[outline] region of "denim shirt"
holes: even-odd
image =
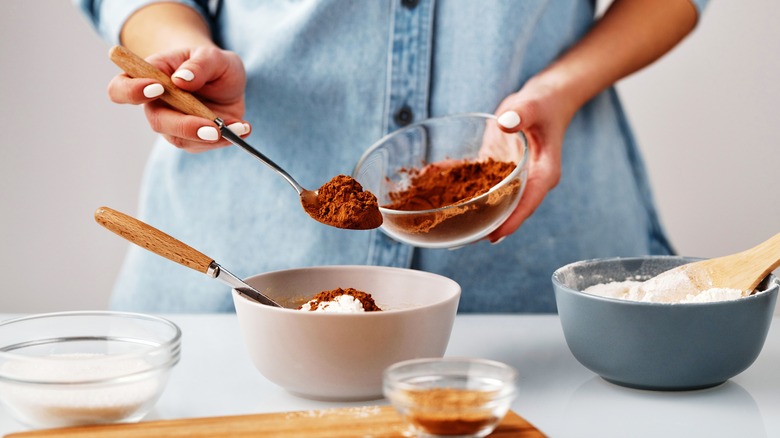
[[[253,129],[248,141],[292,174],[306,188],[317,188],[337,174],[349,174],[363,152],[386,133],[423,118],[466,112],[494,112],[497,105],[584,35],[593,24],[594,3],[586,0],[286,0],[227,0],[220,2],[179,0],[197,9],[210,22],[215,42],[241,56],[247,72],[246,116]],[[139,218],[202,251],[239,277],[287,268],[318,265],[372,264],[405,267],[439,273],[458,281],[463,288],[459,312],[554,312],[556,308],[550,277],[555,268],[580,259],[672,253],[653,205],[643,163],[614,89],[610,89],[592,99],[575,115],[564,139],[561,181],[527,222],[497,246],[483,241],[456,250],[420,249],[395,242],[379,230],[357,231],[336,229],[313,221],[301,208],[298,196],[282,178],[235,146],[197,154],[187,153],[159,140],[151,153],[142,183]],[[132,245],[122,267],[112,299],[112,307],[125,310],[179,312],[232,311],[229,287]],[[109,42],[116,44],[124,20],[151,0],[76,0]]]

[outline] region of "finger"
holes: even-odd
[[[108,92],[110,100],[115,103],[124,104],[135,104],[135,105],[147,103],[163,94],[164,90],[163,86],[151,79],[142,78],[138,79],[132,78],[124,74],[113,77],[108,86]]]
[[[517,111],[513,110],[509,110],[502,113],[498,116],[497,122],[500,129],[505,132],[512,133],[516,132],[520,130],[520,125],[522,120]]]
[[[497,243],[505,237],[515,232],[535,211],[539,206],[546,195],[547,191],[538,179],[534,179],[529,176],[521,201],[506,221],[503,223],[486,238],[492,243]]]
[[[209,47],[200,47],[195,49],[190,53],[190,57],[177,66],[171,77],[174,83],[181,88],[190,91],[195,91],[200,90],[208,83],[213,81],[222,76],[230,65],[224,53],[217,48]]]
[[[492,233],[487,237],[492,243],[496,243],[499,239],[515,232],[536,210],[549,192],[558,184],[560,177],[560,161],[555,154],[542,152],[540,157],[529,165],[529,176],[520,202],[508,219],[503,223]]]
[[[151,102],[144,107],[147,120],[154,131],[163,135],[174,146],[191,151],[200,151],[228,145],[228,141],[222,138],[215,124],[209,120],[184,114],[160,102]],[[237,135],[245,137],[251,133],[251,125],[242,121],[230,121],[226,126]]]
[[[527,100],[520,100],[516,98],[510,98],[500,105],[496,112],[498,125],[500,129],[506,132],[511,133],[517,132],[533,125],[537,122],[538,106],[536,102]]]
[[[247,137],[251,131],[251,126],[248,122],[237,121],[228,124],[225,126],[237,135],[241,137]]]
[[[201,147],[207,145],[211,147],[225,145],[226,141],[222,140],[216,125],[212,121],[199,117],[184,114],[172,108],[161,102],[153,101],[144,106],[145,114],[152,130],[165,136],[168,141],[177,147],[187,149],[196,146]]]

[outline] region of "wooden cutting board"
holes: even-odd
[[[185,437],[191,438],[236,437],[269,437],[290,438],[294,437],[321,438],[337,437],[342,438],[370,437],[375,438],[396,438],[409,437],[408,427],[392,406],[366,406],[362,407],[215,417],[153,421],[125,424],[82,426],[66,428],[30,431],[10,434],[5,438],[64,438],[71,437],[88,438],[92,437],[109,438],[141,438],[162,437],[166,438]],[[546,436],[517,414],[510,411],[490,436],[494,438],[541,438]]]

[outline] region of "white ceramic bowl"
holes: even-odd
[[[162,318],[148,315],[118,312],[91,311],[41,314],[0,322],[0,400],[20,422],[35,428],[48,428],[90,424],[138,421],[149,412],[165,388],[170,370],[179,361],[181,331],[175,324]]]
[[[518,204],[526,185],[528,148],[524,133],[509,134],[499,130],[494,115],[477,113],[466,113],[428,119],[395,131],[380,139],[365,152],[354,169],[353,176],[364,188],[377,196],[383,218],[382,230],[391,237],[406,244],[429,248],[454,248],[478,241],[499,227],[508,217]],[[407,189],[411,181],[409,169],[420,169],[430,163],[482,160],[489,157],[497,160],[517,163],[515,169],[486,193],[464,202],[433,209],[413,211],[396,210],[384,207],[393,203],[391,194]]]
[[[439,275],[408,269],[372,266],[322,266],[270,272],[248,278],[247,283],[283,304],[303,303],[319,292],[339,288],[354,288],[371,294],[382,311],[347,314],[311,312],[262,305],[246,299],[233,290],[233,297],[240,326],[251,359],[257,368],[266,378],[294,394],[308,398],[327,400],[366,400],[382,398],[382,372],[391,364],[408,359],[443,356],[449,340],[461,290],[455,281]]]

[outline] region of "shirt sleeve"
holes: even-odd
[[[162,2],[159,0],[73,0],[90,21],[97,32],[105,39],[113,44],[120,44],[120,33],[127,19],[134,13],[140,9],[150,4]],[[188,0],[165,0],[168,2],[173,1],[190,6],[201,14],[208,20],[208,1]]]

